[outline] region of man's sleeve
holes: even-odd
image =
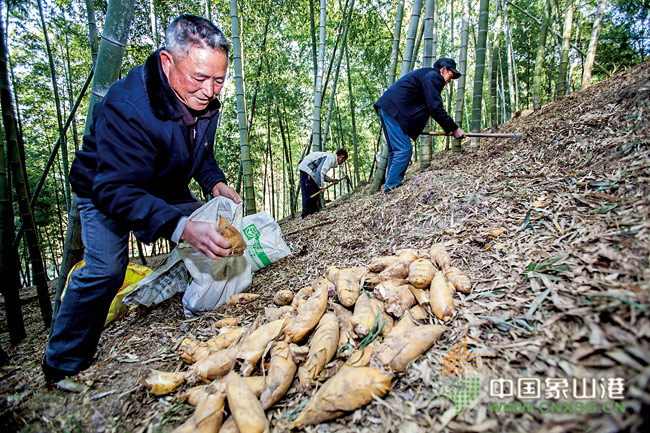
[[[448,134],[456,130],[459,127],[449,115],[444,108],[439,89],[435,85],[433,81],[425,78],[423,81],[423,89],[426,96],[426,102],[429,114],[444,130]]]
[[[146,187],[153,177],[154,161],[157,151],[147,135],[142,129],[143,121],[140,115],[127,103],[105,104],[95,123],[97,142],[97,165],[98,173],[95,179],[92,192],[93,203],[102,211],[125,225],[131,230],[140,232],[140,240],[149,243],[159,237],[171,237],[179,219],[183,216],[181,212],[161,199],[147,192]]]

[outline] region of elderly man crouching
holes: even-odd
[[[152,54],[143,65],[134,67],[125,77],[112,85],[103,100],[94,106],[92,125],[72,165],[70,179],[81,217],[85,266],[73,274],[55,320],[42,365],[47,385],[51,385],[88,367],[96,350],[110,304],[123,281],[128,261],[128,241],[131,230],[141,242],[150,243],[161,236],[176,242],[186,241],[196,250],[213,259],[227,256],[231,246],[216,230],[216,223],[188,221],[188,215],[203,204],[188,189],[193,177],[204,191],[240,202],[240,197],[227,183],[223,172],[215,162],[213,148],[220,106],[218,98],[226,77],[230,44],[220,29],[205,18],[184,14],[172,22],[166,32],[166,46]]]

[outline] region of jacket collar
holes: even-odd
[[[181,103],[176,96],[162,70],[160,58],[161,48],[149,56],[144,64],[143,71],[146,90],[150,105],[155,116],[162,120],[178,119],[184,117],[180,107]],[[215,114],[219,111],[221,104],[217,98],[208,107],[208,111]]]

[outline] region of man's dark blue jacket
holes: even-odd
[[[426,126],[427,121],[431,116],[448,134],[459,128],[445,110],[440,96],[445,83],[444,79],[437,68],[423,68],[409,72],[392,85],[375,104],[375,108],[380,107],[397,121],[405,133],[415,141]]]
[[[217,99],[207,108],[212,115],[196,123],[196,138],[193,145],[178,100],[160,66],[159,50],[148,58],[144,65],[134,67],[125,77],[112,85],[102,101],[95,104],[90,133],[84,136],[83,150],[78,151],[70,172],[70,179],[73,190],[79,197],[91,198],[97,208],[123,225],[125,229],[134,231],[139,240],[149,243],[160,237],[170,238],[183,213],[171,205],[195,200],[187,187],[193,177],[205,191],[210,191],[217,182],[225,182],[225,176],[214,160],[213,147],[218,120],[220,104]]]

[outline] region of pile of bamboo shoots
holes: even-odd
[[[221,320],[221,333],[205,342],[187,338],[180,345],[180,358],[191,366],[185,371],[167,373],[154,370],[141,382],[156,394],[168,394],[185,382],[192,387],[180,395],[197,408],[192,416],[174,431],[181,432],[267,432],[270,426],[264,412],[279,401],[291,387],[311,397],[290,425],[294,429],[323,422],[355,410],[388,393],[394,373],[405,371],[411,362],[430,348],[447,327],[435,323],[451,321],[455,313],[453,294],[457,291],[468,293],[472,290],[469,278],[451,265],[450,257],[442,244],[434,244],[429,251],[406,249],[397,251],[394,255],[375,258],[368,266],[351,268],[331,267],[309,287],[301,288],[295,295],[289,290],[278,291],[274,297],[275,307],[269,307],[248,327],[239,326],[239,320]]]

